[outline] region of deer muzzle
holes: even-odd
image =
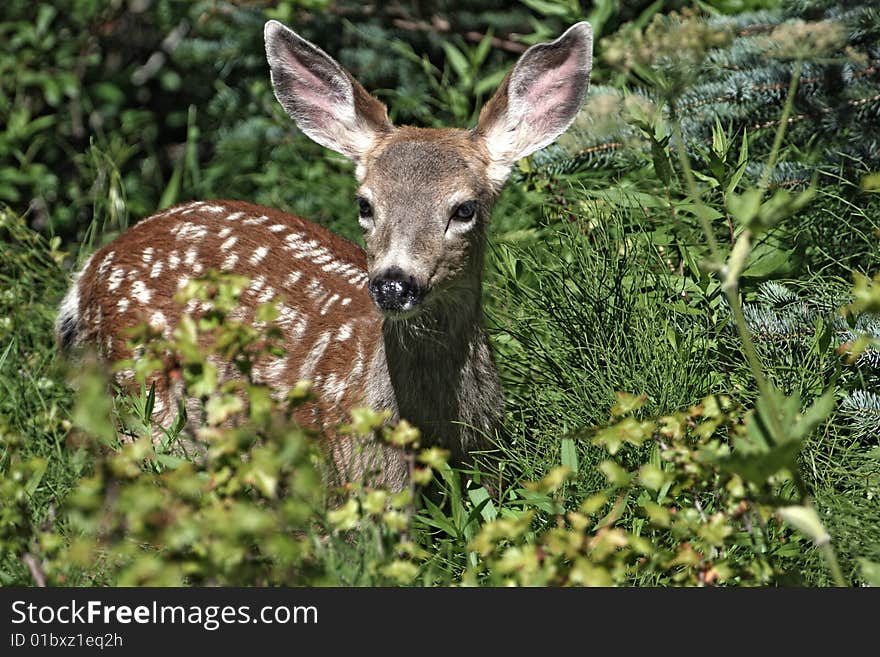
[[[398,267],[391,267],[372,277],[369,282],[369,292],[376,306],[384,313],[392,315],[411,311],[420,305],[425,295],[425,288],[420,285],[413,276],[408,274]]]

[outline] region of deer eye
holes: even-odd
[[[368,200],[364,197],[358,196],[356,200],[358,205],[359,213],[360,218],[373,218],[373,210],[372,206]]]
[[[476,210],[476,201],[466,201],[457,206],[453,214],[454,219],[462,221],[468,221],[474,217]]]

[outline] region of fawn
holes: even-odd
[[[391,420],[406,419],[421,430],[421,445],[445,447],[459,464],[500,430],[504,399],[482,319],[481,288],[487,226],[491,208],[515,162],[554,141],[573,122],[588,89],[592,58],[592,31],[588,22],[576,23],[554,41],[535,45],[524,53],[481,112],[474,129],[431,129],[391,125],[385,107],[327,54],[275,20],[265,24],[265,44],[275,96],[300,129],[314,141],[353,160],[359,187],[356,198],[366,251],[321,227],[284,212],[237,201],[202,201],[180,204],[143,220],[88,258],[62,303],[55,328],[62,348],[90,346],[108,362],[131,357],[124,331],[144,321],[169,336],[184,312],[197,316],[202,308],[182,308],[172,299],[177,289],[209,269],[247,275],[251,283],[241,296],[238,318],[250,322],[259,303],[276,302],[286,356],[263,361],[252,374],[282,396],[299,380],[311,380],[314,397],[296,418],[308,426],[330,428],[345,420],[349,408],[359,405],[391,411]],[[347,481],[372,476],[374,481],[397,490],[409,484],[408,461],[396,447],[332,437],[327,438],[333,464]],[[186,398],[178,383],[156,376],[154,419],[166,427],[174,421],[180,401],[186,404],[189,420],[198,417],[198,400]],[[119,383],[131,385],[132,377],[118,374]]]

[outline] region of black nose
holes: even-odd
[[[391,312],[405,312],[417,306],[423,298],[424,290],[415,280],[413,276],[407,274],[398,267],[391,267],[373,277],[369,283],[369,290],[374,302],[382,311]]]

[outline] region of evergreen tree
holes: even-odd
[[[797,60],[804,58],[786,143],[802,152],[797,163],[780,163],[771,176],[771,185],[806,186],[819,166],[824,170],[877,168],[880,164],[880,13],[874,2],[811,0],[788,0],[780,10],[753,12],[707,20],[708,29],[731,36],[724,46],[711,49],[676,102],[675,111],[692,158],[704,160],[717,121],[730,135],[751,135],[751,146],[759,151],[771,141]],[[637,73],[629,90],[597,85],[592,88],[585,111],[570,136],[537,156],[538,164],[556,172],[612,167],[625,171],[643,163],[638,152],[649,152],[650,144],[632,120],[639,107],[659,104],[657,93],[640,85]],[[613,39],[600,45],[600,52],[613,61],[626,55]],[[757,181],[762,168],[754,164],[747,169],[746,176]],[[827,44],[829,52],[816,55],[811,47],[818,42]],[[619,40],[627,43],[624,29]]]

